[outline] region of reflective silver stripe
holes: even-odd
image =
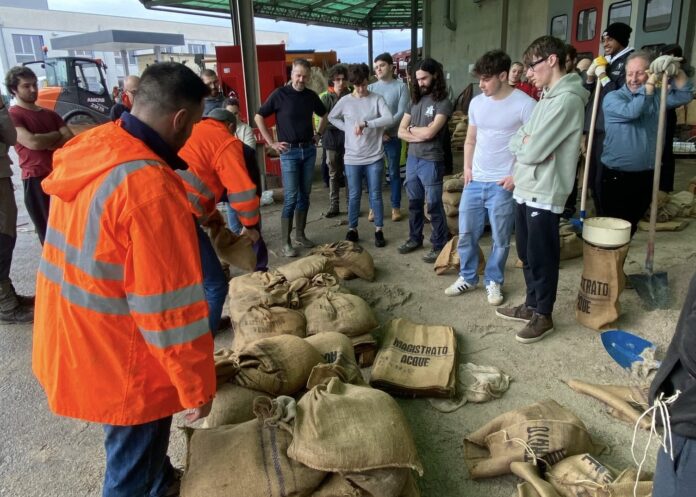
[[[208,321],[207,317],[181,327],[167,329],[160,331],[140,330],[145,341],[154,346],[160,348],[164,348],[169,346],[182,344],[190,342],[203,335],[209,332]]]
[[[65,281],[63,271],[58,267],[42,258],[40,263],[39,270],[48,280],[60,286],[61,294],[71,304],[104,314],[119,315],[129,315],[128,303],[125,297],[107,297],[95,294],[81,288]]]
[[[130,309],[141,314],[158,314],[170,310],[191,305],[205,300],[203,288],[201,284],[195,284],[184,288],[160,294],[143,296],[144,295],[128,294],[127,298]]]
[[[255,199],[257,196],[256,189],[255,187],[246,191],[234,193],[232,194],[228,193],[228,198],[230,203],[235,202],[243,202]]]
[[[200,197],[192,192],[187,192],[187,199],[191,205],[195,210],[198,216],[201,217],[205,214],[205,210],[201,204]]]
[[[77,248],[66,241],[64,235],[49,226],[46,232],[45,242],[62,251],[65,255],[66,262],[77,267],[92,277],[102,279],[123,281],[123,265],[103,262],[87,258],[84,253]]]
[[[259,215],[259,210],[257,209],[252,210],[254,211],[239,211],[237,210],[236,212],[238,216],[251,219]]]
[[[83,246],[79,249],[67,242],[64,235],[50,226],[47,231],[46,241],[65,253],[66,262],[77,267],[94,278],[122,281],[124,270],[122,264],[111,263],[95,260],[96,247],[101,233],[101,220],[106,202],[116,189],[121,185],[128,175],[153,163],[145,160],[138,160],[121,164],[110,171],[91,200],[88,212],[87,222],[83,236]]]
[[[177,174],[187,183],[191,186],[202,195],[210,199],[214,199],[214,195],[201,179],[190,171],[186,170],[176,170]]]

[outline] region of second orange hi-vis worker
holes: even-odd
[[[216,205],[221,199],[226,189],[230,205],[236,210],[243,225],[249,229],[258,225],[260,200],[257,194],[256,186],[249,176],[244,159],[242,142],[229,132],[225,116],[229,114],[234,120],[234,115],[223,109],[217,109],[193,127],[192,135],[178,154],[187,162],[189,169],[177,172],[184,181],[193,213],[202,223],[216,209]]]

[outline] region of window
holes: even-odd
[[[585,41],[595,39],[596,28],[597,10],[593,8],[589,9],[583,10],[578,13],[576,41]]]
[[[205,54],[205,45],[203,44],[189,44],[188,46],[188,50],[190,54]]]
[[[551,28],[550,32],[551,36],[564,40],[568,39],[568,15],[559,15],[552,18],[551,23]]]
[[[644,30],[647,32],[664,30],[670,27],[673,7],[673,0],[647,0],[646,5],[643,23]]]
[[[94,51],[90,50],[68,50],[68,55],[72,57],[77,57],[94,58]]]
[[[128,61],[129,65],[136,65],[137,63],[135,56],[134,51],[128,51]],[[121,53],[120,51],[118,52],[113,52],[114,54],[115,64],[118,66],[122,65],[123,62],[121,57]]]
[[[12,36],[17,63],[20,64],[33,61],[44,59],[44,54],[42,50],[43,44],[43,36],[39,35],[31,35],[13,34]]]
[[[101,95],[105,93],[105,89],[102,85],[101,72],[96,63],[88,62],[76,61],[75,64],[76,83],[78,87],[84,90]]]
[[[621,22],[630,25],[631,12],[632,6],[632,2],[629,0],[625,0],[627,1],[616,2],[610,5],[609,10],[608,17],[607,26],[616,22]]]

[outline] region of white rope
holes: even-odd
[[[637,489],[643,464],[644,464],[653,438],[653,434],[658,437],[658,443],[669,456],[672,461],[674,459],[669,405],[673,404],[681,393],[678,389],[674,394],[668,398],[664,398],[663,392],[654,400],[653,405],[643,412],[634,425],[634,430],[631,447],[631,453],[635,464],[638,464],[637,474],[633,493],[634,497],[637,497]],[[635,451],[635,447],[638,429],[641,421],[645,416],[652,416],[649,436],[648,441],[643,451],[642,459],[638,461]],[[664,429],[661,442],[659,440],[660,435],[657,430],[658,419],[662,422]]]

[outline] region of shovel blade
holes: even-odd
[[[646,348],[655,348],[654,344],[647,340],[641,337],[623,330],[612,330],[601,333],[601,340],[608,354],[622,367],[630,369],[633,363],[643,361],[641,355]]]
[[[670,302],[669,288],[668,281],[668,277],[666,272],[659,272],[650,274],[637,274],[629,275],[628,278],[642,300],[645,306],[648,310],[661,309],[668,309]]]

